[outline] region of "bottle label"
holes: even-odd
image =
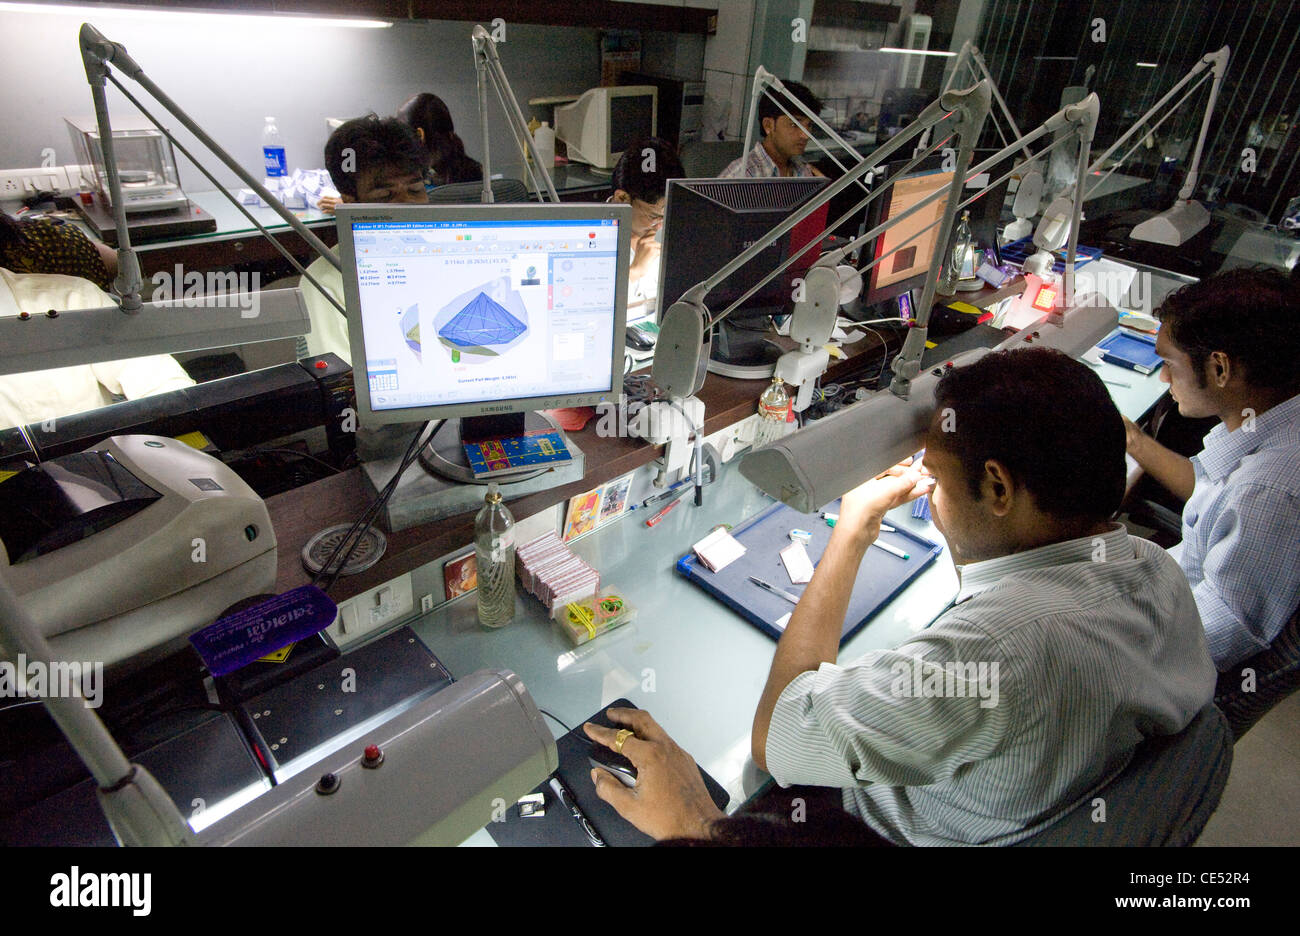
[[[287,160],[285,148],[281,146],[263,146],[265,176],[275,178],[287,176]]]
[[[791,416],[791,402],[788,398],[783,405],[778,405],[774,406],[760,399],[758,409],[759,415],[765,420],[769,420],[777,422],[786,422],[790,420]]]

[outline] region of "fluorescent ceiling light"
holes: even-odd
[[[882,47],[878,51],[889,53],[900,54],[922,55],[948,57],[955,57],[958,53],[949,51],[931,50],[915,50],[890,47]]]
[[[1144,62],[1137,62],[1135,67],[1154,68],[1158,67],[1158,63]]]
[[[0,2],[0,11],[75,15],[81,18],[127,18],[172,21],[198,20],[209,21],[214,18],[229,22],[261,26],[273,23],[301,26],[324,26],[358,28],[388,28],[394,24],[382,20],[349,18],[317,17],[270,14],[228,13],[212,11],[178,10],[163,8],[124,8],[108,6],[90,6],[57,4]]]

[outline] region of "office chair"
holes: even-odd
[[[1218,804],[1225,787],[1232,762],[1232,737],[1226,717],[1212,704],[1202,709],[1183,731],[1176,735],[1152,737],[1139,746],[1127,768],[1097,791],[1089,795],[1053,825],[1018,844],[1022,846],[1190,846],[1196,841]],[[1104,799],[1105,822],[1094,821],[1094,800]]]
[[[1295,612],[1269,647],[1219,676],[1215,694],[1215,705],[1221,709],[1226,717],[1234,740],[1238,740],[1271,709],[1300,687],[1300,607]],[[1248,668],[1255,671],[1255,692],[1244,692],[1241,687],[1243,671]]]
[[[429,204],[473,204],[481,202],[482,190],[482,182],[463,182],[438,186],[429,193]],[[515,179],[492,179],[491,186],[495,203],[520,203],[530,201],[527,189],[522,181]]]

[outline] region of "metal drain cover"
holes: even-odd
[[[325,564],[351,528],[351,524],[341,524],[324,529],[315,534],[302,549],[303,566],[313,574],[318,574],[324,569]],[[359,573],[373,566],[382,556],[386,549],[386,538],[380,530],[371,527],[362,534],[348,561],[339,574],[345,576]]]

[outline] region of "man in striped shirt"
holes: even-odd
[[[1235,269],[1183,288],[1171,295],[1157,313],[1163,324],[1155,349],[1165,362],[1161,375],[1182,415],[1193,418],[1216,416],[1222,421],[1205,436],[1203,451],[1189,459],[1169,450],[1128,422],[1128,450],[1145,471],[1183,500],[1182,542],[1171,551],[1189,578],[1216,667],[1225,674],[1270,645],[1300,603],[1300,363],[1300,331],[1295,327],[1300,301],[1294,278],[1273,270]],[[1235,673],[1226,684],[1240,683]]]
[[[787,94],[770,88],[758,102],[758,120],[762,138],[751,150],[732,162],[721,173],[720,178],[757,178],[821,176],[821,172],[804,160],[804,153],[811,135],[811,120],[797,109],[791,99],[796,99],[814,113],[821,110],[821,102],[812,91],[799,82],[784,82]],[[780,108],[768,94],[776,96],[781,102]]]
[[[1110,522],[1124,493],[1124,426],[1099,377],[1084,365],[1044,348],[995,353],[947,375],[939,384],[923,469],[905,464],[845,495],[830,542],[778,645],[752,730],[752,757],[780,783],[840,788],[844,810],[864,820],[879,838],[894,844],[1012,844],[1048,827],[1123,769],[1145,737],[1180,732],[1211,699],[1215,678],[1190,588],[1176,562],[1163,550]],[[838,664],[838,641],[858,568],[887,511],[929,490],[933,517],[962,573],[955,606],[901,646]],[[611,710],[610,717],[633,733],[622,750],[640,770],[635,793],[595,771],[597,794],[656,838],[726,838],[727,823],[709,800],[692,762],[646,713]],[[614,730],[588,725],[587,734],[600,744],[618,745]]]
[[[953,608],[896,649],[876,651],[845,665],[836,662],[841,626],[857,569],[886,512],[926,489],[925,475],[908,466],[845,495],[832,539],[779,644],[751,732],[753,756],[779,782],[841,787],[844,807],[895,844],[1011,844],[1047,827],[1124,768],[1144,737],[1180,732],[1211,698],[1215,676],[1188,583],[1168,553],[1110,523],[1124,493],[1124,425],[1099,378],[1086,367],[1054,351],[1030,349],[991,354],[941,380],[924,465],[933,478],[932,514],[961,571],[961,588]]]

